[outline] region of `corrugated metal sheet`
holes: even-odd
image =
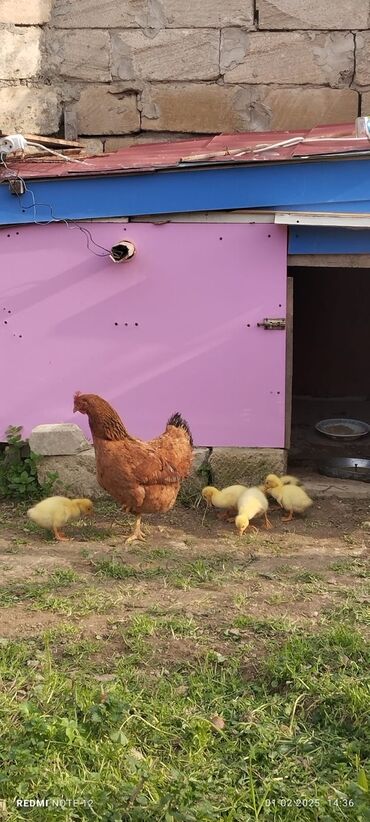
[[[9,170],[27,179],[106,175],[189,167],[196,165],[230,165],[260,162],[279,162],[327,156],[331,157],[348,154],[370,152],[370,141],[366,138],[356,138],[354,123],[341,125],[320,127],[309,130],[290,132],[259,132],[218,135],[212,138],[202,138],[185,141],[136,145],[113,153],[90,157],[80,161],[51,161],[9,160],[6,168],[0,168],[0,178],[9,178]]]

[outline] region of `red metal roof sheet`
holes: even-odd
[[[354,123],[349,124],[317,127],[310,130],[271,132],[254,132],[217,135],[211,138],[201,138],[172,142],[134,145],[112,153],[89,157],[83,160],[65,161],[40,161],[27,159],[7,160],[7,168],[0,166],[0,179],[9,177],[9,171],[28,179],[35,178],[59,178],[79,175],[86,176],[106,175],[159,169],[182,168],[197,165],[248,163],[260,161],[279,162],[302,158],[364,152],[370,152],[370,141],[366,138],[356,138]]]

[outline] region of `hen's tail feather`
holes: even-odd
[[[187,421],[183,418],[179,412],[175,412],[168,420],[167,424],[185,430],[188,435],[191,444],[193,447],[193,440],[189,425],[188,425]]]

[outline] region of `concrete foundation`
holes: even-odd
[[[65,495],[71,497],[86,497],[92,499],[109,498],[106,492],[101,489],[96,478],[95,451],[91,448],[79,454],[60,456],[62,455],[45,456],[40,459],[37,470],[38,475],[38,479],[41,485],[48,480],[50,473],[57,473],[57,478],[53,486],[52,493]]]
[[[287,453],[286,449],[226,448],[213,448],[209,461],[211,472],[212,482],[216,487],[223,488],[232,484],[244,484],[249,486],[258,484],[270,473],[282,474],[286,472],[287,464]]]
[[[46,483],[52,473],[57,475],[53,488],[53,493],[67,495],[71,497],[88,497],[92,499],[109,498],[108,494],[100,488],[96,478],[96,465],[94,449],[86,439],[81,429],[76,425],[62,424],[58,425],[41,425],[33,429],[29,441],[31,449],[40,456],[37,472],[40,484]],[[209,483],[209,464],[210,448],[194,448],[192,473],[182,484],[180,495],[180,499],[185,503],[191,504],[200,493],[202,488]]]

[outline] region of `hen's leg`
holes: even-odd
[[[125,540],[126,544],[128,544],[136,540],[145,541],[146,538],[145,535],[141,529],[141,516],[138,516],[136,521],[135,528],[132,534]]]
[[[293,518],[293,512],[292,509],[289,513],[288,517],[284,517],[282,518],[282,522],[290,522]]]

